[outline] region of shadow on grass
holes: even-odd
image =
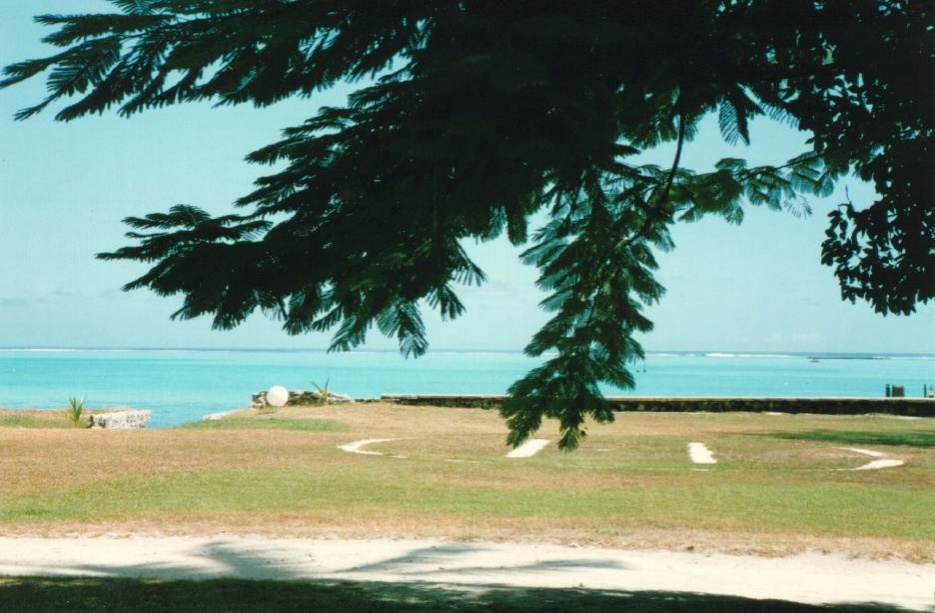
[[[924,431],[900,433],[854,432],[831,430],[812,430],[814,431],[773,433],[766,435],[771,437],[790,440],[802,440],[832,442],[840,444],[847,444],[905,446],[925,448],[935,448],[935,432]]]
[[[0,579],[0,611],[43,613],[90,611],[150,613],[172,611],[178,613],[263,612],[412,612],[417,613],[437,611],[476,612],[575,611],[579,613],[618,611],[646,613],[740,611],[755,613],[817,612],[836,613],[893,613],[906,610],[894,606],[875,604],[850,604],[815,606],[776,600],[756,600],[738,597],[655,591],[629,592],[575,589],[507,588],[500,586],[441,586],[430,584],[363,582],[283,581],[263,581],[228,579],[193,581],[100,578],[55,578],[17,577]]]

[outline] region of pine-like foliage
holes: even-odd
[[[263,106],[293,96],[307,97],[340,81],[366,81],[342,108],[324,108],[300,126],[284,129],[282,140],[249,155],[248,161],[279,167],[237,203],[242,213],[213,217],[191,205],[177,205],[167,213],[127,219],[134,244],[100,257],[148,262],[151,270],[125,287],[184,297],[176,317],[212,316],[216,328],[231,328],[257,310],[281,319],[287,333],[333,330],[332,350],[346,350],[363,343],[371,328],[397,338],[405,355],[421,356],[428,345],[419,309],[425,304],[451,319],[464,312],[455,286],[483,282],[484,275],[460,247],[465,238],[488,240],[506,233],[515,244],[527,244],[524,260],[538,267],[551,318],[525,349],[546,361],[514,384],[505,410],[514,446],[530,436],[547,416],[561,421],[563,450],[577,447],[590,418],[602,423],[614,418],[600,388],[634,386],[627,364],[643,356],[634,334],[653,328],[644,311],[665,293],[654,277],[656,251],[671,249],[670,224],[714,214],[738,224],[748,204],[809,214],[805,194],[828,195],[837,176],[852,170],[876,184],[880,199],[864,210],[846,204],[833,214],[823,258],[836,267],[845,299],[866,298],[881,312],[907,313],[933,297],[932,11],[927,3],[896,0],[743,0],[738,2],[657,0],[383,0],[376,2],[301,0],[111,0],[118,12],[101,15],[44,15],[37,20],[57,29],[44,40],[64,50],[54,56],[6,66],[1,87],[46,74],[50,96],[17,116],[23,119],[59,102],[58,119],[68,120],[114,108],[125,115],[170,104],[202,100]],[[742,159],[719,160],[713,172],[697,173],[680,166],[681,154],[701,117],[716,112],[725,140],[750,142],[749,119],[762,113],[811,132],[812,151],[774,166],[750,168]],[[675,143],[673,164],[663,168],[635,163],[635,154],[664,143]],[[546,226],[531,234],[527,220],[539,210],[550,213]]]

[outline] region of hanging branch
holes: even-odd
[[[670,193],[678,171],[686,134],[684,115],[679,111],[676,115],[679,124],[677,140],[676,151],[661,198],[661,201],[650,207],[644,206],[641,200],[633,200],[637,205],[647,213],[647,217],[639,231],[623,243],[623,247],[630,246],[645,236],[654,221],[670,219],[663,212],[668,203]]]

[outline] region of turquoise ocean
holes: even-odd
[[[332,354],[316,350],[82,349],[0,349],[0,408],[62,409],[70,396],[85,397],[88,408],[128,407],[152,410],[151,427],[165,427],[200,419],[207,414],[249,406],[252,394],[275,385],[307,390],[326,383],[330,390],[361,398],[375,398],[383,394],[504,394],[510,384],[540,362],[518,352],[436,351],[416,360],[406,360],[394,351],[359,351]],[[608,395],[691,397],[883,397],[886,385],[903,385],[907,397],[922,397],[924,386],[935,387],[935,355],[769,354],[702,352],[649,353],[645,360],[631,365],[638,387],[628,391],[605,389]]]

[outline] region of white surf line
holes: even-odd
[[[530,439],[521,446],[510,451],[505,457],[510,458],[526,458],[531,457],[546,447],[550,441],[546,439]]]
[[[704,443],[696,442],[688,443],[688,453],[693,463],[698,464],[716,464],[717,460],[714,458],[713,453]]]
[[[365,455],[375,455],[379,456],[386,455],[380,452],[366,450],[362,448],[372,444],[397,440],[400,440],[392,438],[385,438],[381,439],[370,439],[362,440],[339,446],[339,449],[347,452]]]
[[[838,449],[849,451],[881,459],[874,460],[868,463],[852,469],[841,469],[844,470],[877,470],[887,468],[897,467],[905,464],[905,461],[897,459],[883,459],[886,454],[882,452],[858,448],[850,448],[838,447]]]
[[[235,409],[228,411],[213,413],[202,416],[202,421],[217,421],[225,418],[229,416],[242,410],[243,409]]]

